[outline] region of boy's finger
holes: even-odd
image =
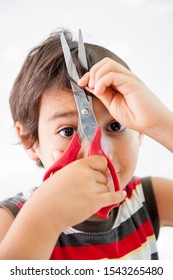
[[[84,74],[78,82],[78,85],[82,87],[86,86],[87,84],[88,86],[89,78],[89,72],[88,72]]]
[[[93,155],[95,156],[90,156],[84,159],[87,160],[88,160],[89,167],[97,171],[99,171],[105,173],[107,169],[107,159],[103,156],[97,155]]]
[[[90,73],[89,81],[88,85],[90,88],[94,88],[95,83],[98,78],[99,80],[99,74],[100,72],[100,76],[107,73],[111,71],[119,72],[126,71],[127,69],[118,63],[109,58],[105,58],[103,59],[97,63],[91,68],[89,73]]]
[[[102,204],[101,205],[101,207],[105,207],[115,204],[121,203],[126,197],[126,192],[123,190],[119,190],[121,191],[111,192],[101,193],[98,198],[98,203]]]

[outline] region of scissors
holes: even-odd
[[[113,164],[111,161],[103,151],[101,146],[101,142],[102,132],[100,127],[99,127],[92,108],[92,102],[90,98],[86,94],[85,90],[77,85],[77,83],[80,79],[75,65],[72,58],[70,49],[67,43],[64,33],[61,33],[61,42],[65,60],[66,65],[68,73],[70,77],[70,82],[76,105],[78,113],[78,127],[77,131],[73,136],[71,141],[62,155],[47,171],[44,176],[43,181],[44,181],[54,172],[62,168],[72,162],[76,160],[78,154],[81,147],[81,143],[85,137],[87,139],[90,145],[89,149],[88,156],[97,155],[102,155],[107,159],[108,167],[110,171],[113,180],[114,186],[114,191],[120,190],[119,180]],[[87,61],[86,56],[85,47],[83,42],[81,30],[79,30],[78,53],[78,58],[81,64],[87,69],[88,69]],[[108,206],[101,209],[97,212],[97,215],[105,219],[108,217],[109,213],[113,208],[118,206],[120,204],[115,204]]]

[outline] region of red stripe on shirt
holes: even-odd
[[[21,209],[22,208],[24,204],[20,202],[20,203],[17,204],[17,206]]]
[[[124,256],[142,246],[142,244],[146,242],[147,238],[148,237],[154,235],[153,230],[150,221],[148,221],[144,223],[135,231],[121,240],[117,242],[113,242],[110,244],[82,246],[77,247],[69,246],[64,247],[56,246],[52,254],[51,259],[64,259],[85,260],[93,260],[106,258],[111,259],[116,258],[120,258]]]
[[[127,196],[129,198],[130,198],[133,192],[141,183],[141,179],[139,178],[135,178],[134,180],[129,182],[128,185],[123,189],[126,190]]]

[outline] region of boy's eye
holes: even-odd
[[[76,131],[76,129],[72,127],[66,127],[62,129],[59,131],[59,133],[60,135],[65,138],[71,138]]]
[[[118,122],[114,121],[110,123],[107,130],[113,132],[121,132],[125,130],[126,129],[125,126],[122,125]]]

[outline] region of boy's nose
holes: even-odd
[[[103,135],[102,134],[101,142],[101,146],[102,150],[109,158],[111,161],[113,158],[111,148],[111,144],[108,137],[106,137]],[[91,145],[90,144],[86,138],[84,138],[81,144],[81,148],[78,154],[77,159],[82,159],[80,158],[88,157],[89,150]]]
[[[81,143],[81,147],[78,154],[77,159],[79,159],[83,158],[88,157],[89,150],[90,148],[90,144],[86,138],[85,137]]]

